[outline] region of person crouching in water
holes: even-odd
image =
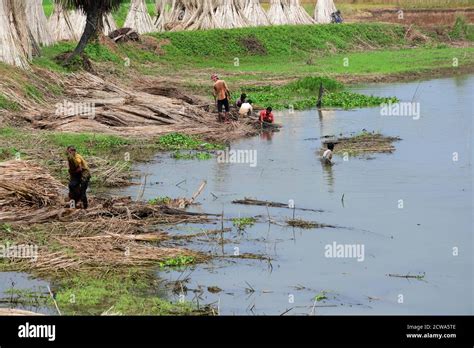
[[[70,178],[69,187],[69,199],[74,202],[76,208],[79,202],[82,202],[82,208],[87,210],[88,206],[88,201],[86,193],[91,176],[89,167],[87,163],[81,155],[77,153],[75,148],[72,146],[67,147],[67,154],[69,169]]]
[[[328,143],[327,145],[327,149],[323,154],[322,159],[324,163],[330,165],[332,164],[333,153],[335,146],[333,143]]]
[[[214,96],[217,101],[217,104],[219,116],[219,121],[230,122],[229,116],[230,110],[230,92],[227,85],[225,81],[219,79],[218,75],[214,74],[211,77],[212,81],[214,81]],[[225,113],[223,118],[222,115],[225,108]]]
[[[253,112],[253,108],[252,104],[253,104],[252,100],[248,100],[242,104],[239,111],[239,115],[242,117],[246,117],[250,116]]]
[[[259,120],[261,125],[266,124],[264,123],[273,124],[274,122],[274,116],[272,112],[272,107],[268,107],[266,110],[262,110],[260,113],[260,115]]]

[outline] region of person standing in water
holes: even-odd
[[[332,163],[333,153],[335,146],[333,143],[328,143],[327,145],[327,149],[323,154],[322,158],[325,164],[328,164],[330,165],[334,163]]]
[[[214,83],[214,89],[213,93],[215,98],[217,102],[217,106],[219,115],[219,121],[230,122],[229,116],[230,110],[230,92],[226,83],[224,80],[220,80],[217,74],[212,74],[211,78]],[[222,115],[225,109],[224,118]]]

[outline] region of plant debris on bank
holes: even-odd
[[[334,154],[343,156],[347,155],[351,156],[355,156],[373,153],[393,153],[395,149],[394,143],[401,140],[399,137],[395,137],[385,136],[379,133],[363,131],[364,132],[347,137],[327,137],[323,142],[323,147],[320,151],[321,153],[325,151],[327,142],[335,144]]]

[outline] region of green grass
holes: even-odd
[[[25,87],[25,92],[26,96],[30,98],[36,100],[34,101],[40,102],[44,100],[44,96],[43,95],[34,85],[30,84],[26,84]]]
[[[85,155],[97,155],[101,153],[113,151],[124,147],[125,146],[130,144],[130,140],[118,136],[101,134],[79,133],[52,133],[47,136],[50,141],[56,146],[65,149],[69,146],[75,146],[78,153]]]
[[[19,136],[21,132],[17,128],[9,127],[2,127],[4,128],[0,128],[0,137],[9,138],[15,137]]]
[[[54,7],[53,2],[53,0],[43,0],[43,8],[46,16],[49,18],[53,12]]]
[[[73,51],[76,46],[76,44],[72,42],[61,42],[47,47],[43,47],[41,53],[41,57],[38,57],[33,60],[34,65],[58,72],[67,73],[79,69],[81,66],[79,59],[68,67],[65,67],[56,61],[56,57],[64,53]],[[86,47],[85,52],[86,56],[93,61],[99,63],[109,62],[117,66],[117,67],[123,65],[123,58],[111,50],[107,47],[96,43],[91,43]]]
[[[81,315],[86,314],[99,315],[110,309],[110,313],[122,315],[190,315],[196,309],[190,302],[174,303],[160,296],[153,284],[153,279],[145,276],[142,272],[138,272],[132,269],[126,274],[109,274],[103,277],[96,277],[86,274],[78,274],[62,281],[58,285],[56,300],[63,313],[67,315]]]
[[[21,157],[22,154],[14,147],[9,147],[3,148],[5,147],[0,147],[0,162],[2,161],[9,160],[16,157],[18,153]]]
[[[287,75],[324,73],[325,74],[387,72],[418,69],[422,67],[427,69],[458,52],[462,52],[462,49],[452,48],[441,50],[429,47],[414,49],[403,48],[410,43],[404,40],[405,30],[402,26],[387,24],[359,23],[334,26],[282,26],[225,30],[215,30],[191,32],[172,32],[151,34],[156,38],[169,40],[171,44],[164,46],[166,54],[160,58],[163,62],[167,62],[172,68],[189,70],[189,63],[195,68],[206,69],[221,69],[230,73],[241,75],[237,79],[243,79],[247,73],[260,73],[272,75],[281,74]],[[247,50],[241,41],[250,38],[257,40],[265,50],[267,54],[253,54]],[[367,50],[367,43],[377,50]],[[235,63],[235,57],[239,59],[237,67]],[[472,57],[468,60],[472,63]]]
[[[457,17],[454,25],[450,33],[449,34],[450,38],[455,40],[459,40],[466,39],[464,40],[474,41],[474,26],[473,24],[469,24],[464,17]]]
[[[317,26],[313,25],[301,26],[280,26],[223,30],[212,30],[191,32],[187,31],[179,32],[156,33],[150,34],[157,38],[170,40],[171,44],[166,47],[167,57],[171,60],[175,57],[188,57],[188,61],[199,61],[204,57],[210,57],[214,60],[225,58],[240,58],[244,56],[255,54],[247,49],[244,41],[250,38],[260,43],[269,56],[291,56],[314,51],[326,51],[333,48],[340,50],[349,50],[364,41],[376,46],[381,47],[400,45],[404,42],[404,28],[397,25],[373,24],[345,24],[337,26]]]
[[[182,315],[203,314],[192,303],[185,301],[173,302],[167,299],[165,293],[157,279],[154,271],[137,268],[124,268],[122,269],[107,269],[101,272],[97,269],[84,272],[76,272],[66,277],[57,277],[52,272],[50,282],[55,295],[55,299],[63,315],[100,315],[107,311],[112,314],[125,315]],[[7,296],[1,299],[3,302],[12,299],[14,303],[29,304],[36,306],[48,307],[55,311],[54,304],[46,289],[42,287],[42,291],[22,290],[12,288],[4,292]],[[59,251],[74,256],[74,252],[65,247],[51,237],[51,226],[33,225],[28,232],[21,230],[25,233],[30,233],[29,242],[51,252]],[[0,243],[4,244],[18,240],[18,233],[12,225],[0,224]],[[194,257],[181,257],[169,258],[158,265],[162,268],[182,267],[194,263]],[[8,258],[0,258],[0,272],[9,271],[18,271],[18,264],[9,262]]]
[[[20,109],[19,105],[15,102],[9,100],[7,97],[0,93],[0,110],[18,111]]]

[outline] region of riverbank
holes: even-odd
[[[56,58],[75,47],[73,43],[62,43],[43,49],[43,56],[33,60],[33,71],[25,72],[0,64],[0,70],[5,78],[0,84],[0,119],[37,128],[64,131],[96,132],[130,136],[146,136],[176,132],[200,135],[204,137],[219,133],[235,139],[252,132],[250,128],[235,129],[217,124],[212,112],[210,74],[217,72],[228,82],[235,100],[242,92],[247,92],[260,109],[272,104],[279,108],[304,108],[313,106],[320,82],[327,91],[323,98],[323,107],[347,107],[339,101],[344,98],[344,85],[366,82],[399,81],[468,73],[474,70],[474,49],[472,41],[472,25],[459,20],[454,27],[445,27],[437,31],[391,24],[359,24],[308,26],[289,26],[194,32],[173,32],[144,36],[140,43],[113,44],[106,40],[85,50],[92,74],[82,71],[79,65],[65,69]],[[58,106],[71,100],[80,105],[93,105],[96,117],[72,117],[66,113],[58,113]],[[379,104],[381,99],[359,98],[354,95],[352,108]],[[205,128],[216,128],[212,132]]]

